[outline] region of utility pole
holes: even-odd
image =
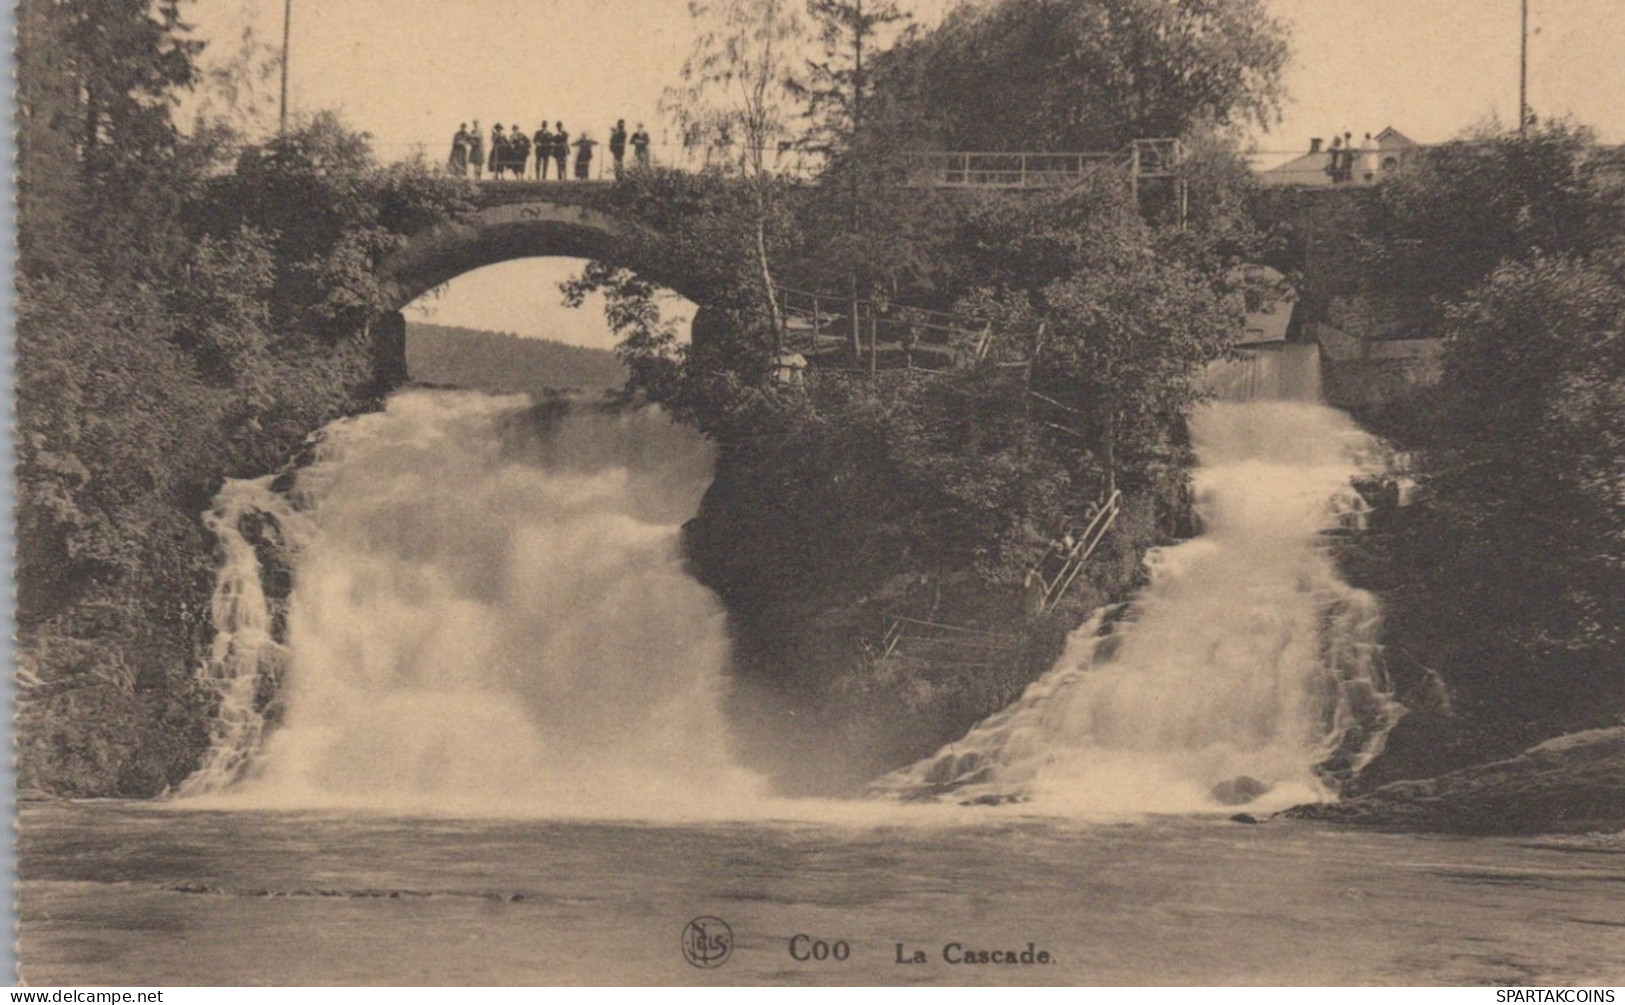
[[[1526,133],[1529,120],[1529,108],[1527,96],[1528,58],[1528,22],[1529,0],[1521,0],[1520,82],[1519,120],[1519,132],[1521,136]]]
[[[285,135],[287,130],[289,61],[289,47],[291,23],[291,0],[284,0],[284,25],[281,67],[279,117],[279,135]]]

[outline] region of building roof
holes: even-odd
[[[1317,151],[1306,153],[1278,166],[1258,172],[1258,182],[1267,187],[1279,186],[1330,187],[1334,184],[1329,170],[1331,153],[1328,148]],[[1389,125],[1373,137],[1379,150],[1389,151],[1417,146],[1415,142]],[[1356,153],[1359,148],[1358,140],[1355,144]]]
[[[1303,155],[1278,166],[1259,172],[1258,179],[1261,185],[1270,186],[1287,185],[1329,187],[1333,184],[1329,170],[1330,152],[1323,151]]]

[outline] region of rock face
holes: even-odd
[[[1394,782],[1342,803],[1300,806],[1285,812],[1287,816],[1401,829],[1476,834],[1574,833],[1625,829],[1625,726],[1568,734],[1537,745],[1512,758],[1470,767],[1427,780]]]

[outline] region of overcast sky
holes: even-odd
[[[603,140],[615,118],[646,122],[658,145],[666,136],[656,108],[664,87],[673,81],[691,42],[685,0],[293,0],[290,92],[296,113],[336,108],[352,126],[371,132],[382,157],[402,156],[420,144],[436,159],[443,157],[458,123],[478,118],[486,130],[499,121],[533,130],[543,116]],[[1396,128],[1421,142],[1444,141],[1491,117],[1515,124],[1518,100],[1519,0],[1267,0],[1271,10],[1292,29],[1294,59],[1285,78],[1290,97],[1281,124],[1253,139],[1271,162],[1307,148],[1308,137]],[[1597,129],[1604,142],[1625,143],[1625,0],[1531,0],[1530,102],[1540,115],[1569,115]],[[562,271],[509,264],[455,283],[431,308],[435,320],[544,334],[559,324],[553,282]],[[280,43],[282,0],[195,0],[189,17],[217,57],[231,51],[247,24],[268,44]],[[905,0],[926,21],[935,21],[952,0]],[[566,337],[600,342],[596,324],[577,319]]]

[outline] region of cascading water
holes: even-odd
[[[1203,536],[1149,554],[1151,583],[1126,607],[1101,611],[1072,635],[1060,660],[1021,699],[936,755],[875,783],[877,793],[908,798],[942,797],[975,802],[1027,801],[1055,811],[1197,811],[1242,804],[1277,806],[1323,798],[1376,755],[1403,709],[1388,694],[1376,644],[1378,613],[1375,598],[1344,583],[1319,541],[1322,530],[1358,526],[1366,509],[1350,480],[1379,466],[1378,445],[1343,414],[1305,401],[1246,401],[1257,393],[1308,399],[1318,390],[1314,364],[1283,353],[1217,366],[1207,379],[1227,400],[1202,407],[1191,422],[1198,467],[1194,477]]]
[[[364,806],[616,814],[715,812],[755,796],[759,780],[731,763],[720,702],[728,644],[719,603],[683,570],[678,534],[710,480],[711,456],[699,438],[651,410],[625,414],[466,393],[412,391],[394,396],[385,411],[330,425],[288,497],[272,491],[271,479],[227,484],[211,517],[225,559],[216,596],[218,640],[206,674],[218,688],[222,709],[212,751],[181,793],[256,805]],[[279,528],[294,570],[284,646],[273,639],[274,604],[264,596],[256,550],[242,532],[243,517],[267,513]],[[267,708],[266,690],[277,690],[280,709]]]
[[[264,545],[284,552],[310,534],[304,515],[272,488],[273,476],[227,482],[203,520],[218,542],[221,564],[211,605],[212,620],[217,630],[202,676],[215,689],[220,703],[212,729],[211,745],[200,768],[180,786],[179,796],[195,796],[219,790],[240,777],[259,748],[269,723],[275,718],[279,688],[288,657],[287,647],[279,641],[278,621],[285,630],[286,604],[266,594],[259,547]]]

